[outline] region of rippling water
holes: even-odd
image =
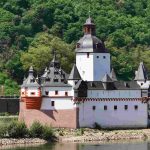
[[[25,147],[18,147],[14,148],[12,147],[8,148],[4,147],[1,149],[16,150],[150,150],[150,142],[139,142],[135,143],[123,143],[107,144],[91,144],[93,143],[87,144],[78,144],[74,143],[60,144],[61,143],[53,144],[48,144],[40,146],[35,146],[29,147],[23,146]]]

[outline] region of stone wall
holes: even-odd
[[[4,97],[0,97],[0,113],[9,112],[7,113],[14,114],[19,113],[19,97],[12,97],[6,96]]]

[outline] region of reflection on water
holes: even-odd
[[[89,143],[91,144],[84,144],[86,143],[82,144],[71,143],[61,144],[60,143],[54,144],[48,144],[40,146],[35,147],[37,146],[28,147],[24,146],[25,147],[8,148],[4,148],[4,147],[1,149],[16,150],[150,150],[150,143],[148,142],[143,142],[139,143],[140,142],[136,143],[128,143],[120,144],[122,143],[112,144],[95,144]]]

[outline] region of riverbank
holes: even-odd
[[[150,129],[146,129],[128,130],[103,130],[93,129],[86,128],[82,129],[75,129],[77,130],[71,129],[58,129],[56,132],[56,137],[57,137],[59,142],[78,142],[76,143],[83,142],[105,142],[109,141],[126,140],[149,140],[150,138]]]
[[[80,143],[95,142],[100,143],[109,142],[124,141],[128,141],[143,140],[150,140],[150,129],[124,130],[102,130],[85,128],[79,129],[65,129],[59,128],[61,129],[54,129],[55,137],[56,135],[55,141],[61,143]],[[48,143],[48,141],[38,138],[17,138],[19,139],[11,138],[3,138],[1,139],[0,140],[0,146],[11,145],[23,145],[38,144],[40,145]]]
[[[22,145],[29,144],[46,144],[47,142],[48,141],[38,138],[21,138],[17,139],[13,138],[2,138],[4,139],[0,139],[0,146],[9,145],[19,145],[24,144]]]

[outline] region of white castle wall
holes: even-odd
[[[46,87],[42,88],[42,95],[44,95],[48,97],[44,97],[42,98],[42,102],[41,109],[44,110],[57,110],[55,109],[59,110],[72,109],[75,107],[73,100],[72,102],[72,98],[73,94],[72,87]],[[48,95],[45,95],[45,91],[48,91],[49,92]],[[55,91],[58,91],[58,95],[55,94]],[[66,97],[65,92],[68,92],[68,94]],[[54,102],[54,106],[52,106],[52,101]]]
[[[64,97],[65,95],[66,97],[65,92],[68,92],[68,96],[72,96],[72,87],[43,87],[42,90],[42,94],[43,96],[47,94],[45,94],[46,91],[50,92],[48,94],[48,96],[58,96],[56,97],[60,96],[58,97]],[[55,94],[55,91],[58,91],[58,95]]]
[[[38,97],[39,95],[39,89],[36,87],[28,87],[27,89],[23,88],[21,90],[21,97],[22,95],[23,97],[26,91],[26,96],[29,97]],[[24,94],[22,93],[23,91],[24,93]],[[34,94],[33,95],[33,93],[34,93]]]
[[[88,101],[81,104],[79,104],[79,123],[80,127],[93,127],[93,126],[95,122],[99,124],[101,127],[108,128],[119,128],[117,127],[126,128],[132,128],[143,127],[147,127],[148,120],[147,117],[147,104],[142,103],[139,101],[99,101],[101,102],[95,101]],[[126,110],[124,109],[124,105],[128,105],[128,109]],[[135,105],[139,106],[137,110],[134,109]],[[117,105],[117,110],[114,110],[114,105]],[[104,105],[108,106],[107,107],[107,110],[104,110]],[[93,106],[96,106],[95,110],[93,110]]]
[[[60,110],[71,109],[75,108],[75,107],[74,103],[71,98],[46,98],[46,97],[42,99],[41,111],[42,110],[57,110],[55,109]],[[53,100],[55,104],[55,106],[52,106],[51,103]]]
[[[80,74],[82,79],[85,81],[93,81],[93,77],[94,79],[93,74],[93,53],[91,53],[89,54],[89,58],[87,58],[87,53],[76,53],[76,65]]]
[[[88,96],[86,97],[91,98],[140,98],[141,96],[141,90],[88,90]]]
[[[110,54],[108,53],[93,53],[93,69],[94,67],[93,74],[94,74],[93,77],[94,77],[93,81],[99,81],[103,78],[106,73],[109,75],[110,73]]]
[[[84,81],[99,81],[103,78],[106,73],[109,74],[110,74],[110,54],[108,53],[89,53],[89,57],[87,57],[87,53],[76,53],[76,64],[78,69],[81,76]]]

